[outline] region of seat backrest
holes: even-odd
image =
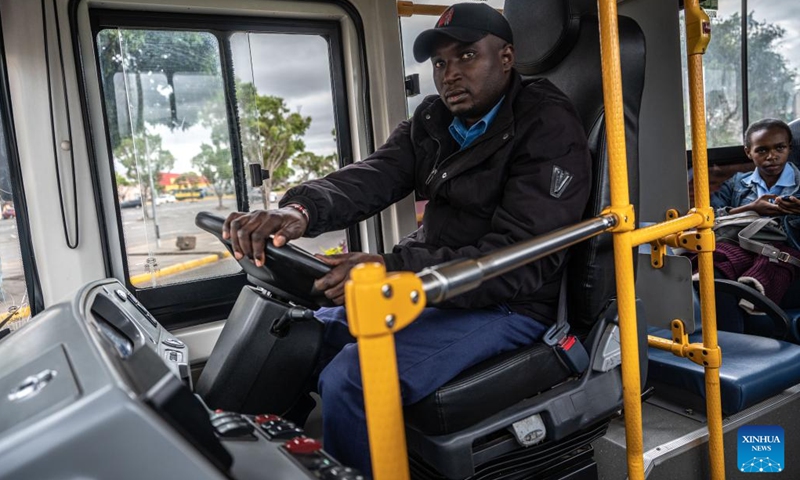
[[[796,119],[788,124],[791,130],[793,139],[791,145],[791,149],[789,159],[789,161],[793,163],[797,166],[800,166],[800,119]]]
[[[597,4],[587,0],[506,0],[504,14],[509,20],[515,33],[516,69],[525,77],[547,78],[565,93],[575,105],[588,137],[593,163],[593,178],[591,196],[585,212],[585,218],[597,216],[610,202],[608,170]],[[569,270],[569,321],[574,327],[583,328],[593,325],[615,294],[613,246],[611,235],[602,235],[571,248]],[[638,212],[638,127],[645,72],[645,41],[643,33],[635,21],[627,17],[619,16],[619,25],[628,170],[631,201]]]

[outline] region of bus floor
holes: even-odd
[[[706,416],[701,412],[667,400],[656,391],[642,406],[645,477],[649,480],[684,479],[689,480],[710,478]],[[784,478],[800,478],[800,461],[789,453],[800,448],[800,385],[796,385],[781,393],[747,409],[723,419],[723,436],[725,455],[725,479],[752,478],[752,474],[740,472],[737,457],[738,440],[737,429],[744,425],[777,425],[783,427],[785,434],[784,450],[786,454]],[[593,443],[601,480],[627,479],[624,415],[613,419],[606,435]]]

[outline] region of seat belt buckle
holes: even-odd
[[[587,351],[580,341],[573,335],[566,335],[559,340],[555,347],[556,352],[564,363],[571,369],[574,374],[581,374],[586,371],[589,365],[589,359]]]
[[[566,322],[560,322],[552,325],[544,334],[542,340],[546,345],[553,347],[557,346],[559,342],[565,338],[569,334],[570,325]]]

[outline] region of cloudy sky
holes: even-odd
[[[334,127],[334,117],[328,45],[324,37],[313,35],[296,35],[256,33],[252,34],[240,33],[233,36],[231,40],[233,53],[234,73],[240,81],[255,83],[258,93],[282,97],[290,110],[312,118],[311,124],[304,138],[307,150],[323,155],[336,152],[336,146],[331,133]],[[188,129],[171,131],[165,126],[156,127],[155,131],[161,135],[163,147],[170,150],[176,158],[175,172],[192,171],[191,160],[200,150],[200,146],[204,141],[210,143],[210,130],[196,123]]]
[[[330,133],[334,126],[328,46],[323,37],[307,35],[258,34],[237,34],[233,40],[235,75],[246,81],[254,81],[260,93],[283,97],[290,109],[312,118],[312,124],[304,139],[308,150],[320,154],[331,154],[337,150]],[[786,30],[785,39],[779,46],[792,68],[800,70],[800,0],[749,0],[749,10],[754,11],[756,19],[777,24]],[[434,93],[430,62],[418,64],[411,53],[414,39],[422,31],[433,26],[437,18],[430,16],[416,16],[401,19],[402,43],[405,54],[405,74],[419,73],[422,94],[408,100],[410,113],[425,95]],[[201,126],[196,125],[186,131],[171,131],[162,126],[156,130],[162,135],[164,147],[172,151],[178,160],[174,170],[178,172],[191,170],[191,158],[199,152],[199,144],[209,137],[209,132]],[[741,0],[719,0],[720,16],[727,16],[741,9]],[[488,0],[487,4],[500,9],[504,0]],[[434,4],[453,3],[440,0],[417,0],[417,3],[430,3]]]

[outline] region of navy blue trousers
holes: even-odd
[[[397,360],[403,405],[416,403],[469,367],[501,353],[532,344],[541,337],[546,329],[544,325],[530,318],[513,312],[504,306],[473,310],[426,308],[416,321],[395,335]],[[349,333],[344,307],[319,309],[315,314],[325,325],[323,362],[331,359],[321,372],[318,387],[322,399],[324,448],[345,465],[354,467],[371,477],[371,468],[357,345]]]

